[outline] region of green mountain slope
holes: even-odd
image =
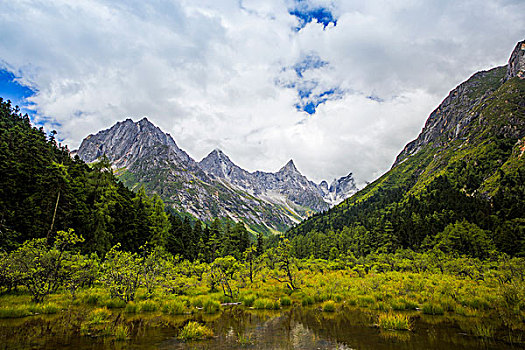
[[[481,228],[491,247],[512,254],[525,254],[525,156],[525,82],[506,66],[478,73],[456,88],[430,116],[422,132],[417,139],[408,144],[397,158],[392,169],[367,187],[336,207],[301,223],[286,233],[290,237],[294,237],[322,233],[328,235],[344,235],[339,241],[345,247],[335,247],[340,251],[349,249],[358,254],[366,254],[378,251],[392,251],[399,248],[426,249],[439,242],[446,227],[458,222],[464,226]],[[462,242],[457,250],[461,253],[468,253],[472,242]],[[457,242],[471,238],[457,238]]]

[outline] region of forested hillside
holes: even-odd
[[[244,225],[218,221],[212,222],[209,227],[187,215],[166,212],[163,201],[158,196],[148,197],[143,189],[133,192],[116,179],[107,160],[102,160],[88,165],[77,157],[72,158],[68,149],[57,142],[54,132],[47,136],[42,128],[33,128],[27,115],[23,115],[7,101],[0,98],[0,195],[0,250],[12,250],[27,240],[35,238],[47,238],[52,241],[57,231],[73,229],[87,241],[82,246],[85,253],[96,253],[102,257],[110,248],[119,243],[124,251],[136,251],[147,242],[165,248],[169,252],[191,260],[198,258],[209,261],[226,253],[234,255],[240,254],[249,246],[249,236]]]
[[[340,252],[350,252],[359,256],[377,252],[393,252],[400,248],[422,251],[435,247],[448,252],[484,257],[495,251],[521,256],[525,255],[525,148],[525,80],[510,75],[508,67],[499,67],[486,72],[479,72],[455,89],[431,115],[418,139],[408,144],[398,157],[392,169],[367,187],[341,204],[298,225],[288,232],[298,257],[312,256],[327,258]]]

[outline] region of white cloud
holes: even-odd
[[[325,27],[314,20],[296,32],[299,20],[287,12],[293,5],[292,0],[252,1],[126,1],[56,1],[21,0],[4,4],[0,19],[0,60],[12,69],[20,72],[25,83],[39,90],[33,98],[45,127],[57,129],[66,143],[75,148],[85,136],[129,117],[139,119],[145,115],[176,139],[177,143],[197,160],[219,146],[239,165],[250,170],[276,170],[292,157],[305,175],[317,181],[354,173],[360,182],[372,180],[390,167],[395,157],[406,143],[416,137],[428,115],[452,88],[476,71],[505,63],[515,43],[524,37],[521,14],[525,13],[525,4],[521,1],[360,1],[310,1],[311,7],[326,6],[337,17],[337,25]],[[335,88],[345,92],[343,98],[320,104],[312,117],[296,109],[297,91],[275,83],[284,76],[295,78],[282,68],[294,66],[309,54],[317,54],[328,65],[304,72],[304,79],[317,82],[316,94]],[[370,100],[367,96],[380,97],[383,103]]]

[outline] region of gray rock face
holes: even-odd
[[[340,203],[345,199],[349,197],[358,191],[358,189],[352,176],[352,172],[346,176],[342,177],[338,179],[334,179],[329,187],[327,181],[323,181],[317,186],[323,193],[323,199],[331,205],[336,205]]]
[[[159,147],[164,147],[170,150],[171,156],[177,158],[175,161],[179,163],[187,163],[193,161],[186,153],[178,147],[172,137],[168,134],[163,133],[160,129],[151,123],[147,118],[143,118],[139,122],[135,123],[130,119],[117,123],[109,129],[101,131],[95,135],[90,135],[84,139],[78,151],[79,157],[87,162],[92,162],[105,154],[113,163],[116,168],[126,167],[145,157],[150,148]]]
[[[521,79],[525,79],[525,39],[524,41],[518,42],[510,57],[507,68],[507,72],[506,79],[509,79],[514,77],[518,77]]]
[[[394,167],[408,157],[414,155],[424,146],[432,143],[434,148],[438,148],[444,145],[442,136],[446,136],[447,142],[464,136],[462,132],[465,128],[477,116],[472,112],[479,103],[486,95],[491,93],[500,86],[505,76],[506,67],[504,66],[476,73],[465,82],[456,87],[430,115],[426,122],[424,127],[418,138],[407,144],[403,150],[397,157],[392,167]],[[486,86],[481,82],[491,81],[491,86]]]
[[[415,154],[425,145],[432,144],[436,148],[444,146],[444,142],[448,142],[454,139],[464,137],[464,131],[471,121],[479,117],[474,111],[481,101],[495,91],[505,81],[514,77],[525,78],[525,41],[521,41],[516,46],[511,55],[507,65],[476,73],[466,81],[453,90],[431,114],[417,139],[407,144],[403,150],[396,159],[392,167],[394,167],[408,157]]]
[[[292,224],[299,221],[314,212],[328,209],[333,202],[332,197],[327,201],[325,192],[299,172],[291,160],[276,173],[262,172],[258,171],[251,173],[234,164],[226,154],[219,150],[214,150],[200,162],[195,162],[186,152],[179,148],[173,139],[145,118],[136,123],[128,119],[94,135],[90,135],[84,139],[77,153],[85,162],[92,162],[104,155],[111,161],[118,176],[128,187],[144,186],[149,193],[158,193],[166,204],[177,210],[188,212],[202,220],[210,220],[216,217],[227,217],[237,220],[242,220],[257,227],[266,227],[273,230],[283,231]],[[345,192],[348,186],[331,186],[327,193],[338,192],[335,197],[340,198],[346,193],[354,193],[350,191]]]

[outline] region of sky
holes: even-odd
[[[73,149],[78,147],[83,138],[127,118],[137,121],[145,116],[164,131],[170,133],[180,147],[198,161],[216,148],[220,148],[238,165],[248,170],[276,171],[291,158],[302,173],[316,182],[338,178],[352,172],[359,185],[374,180],[391,167],[396,156],[409,141],[417,137],[429,115],[454,87],[477,71],[506,64],[512,50],[518,41],[525,39],[525,2],[521,0],[435,1],[399,0],[259,0],[151,0],[114,1],[110,0],[15,0],[0,3],[0,96],[11,100],[28,112],[34,122],[49,131],[57,129],[59,139]]]

